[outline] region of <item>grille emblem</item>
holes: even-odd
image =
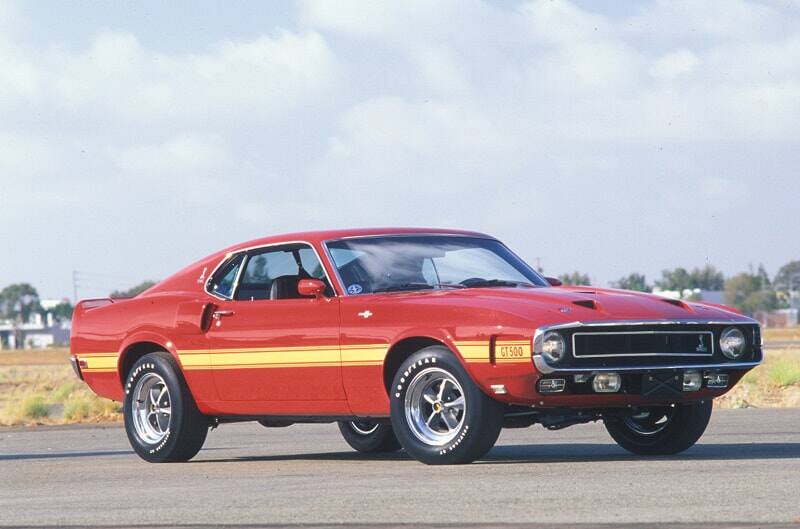
[[[703,341],[704,336],[700,334],[699,339],[699,344],[696,349],[697,352],[707,352],[707,348]]]

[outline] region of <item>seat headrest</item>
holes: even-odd
[[[274,279],[270,288],[270,300],[281,299],[290,299],[301,298],[297,288],[300,277],[297,275],[289,275],[285,276],[281,276]]]

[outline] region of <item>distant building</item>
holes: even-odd
[[[70,321],[58,321],[50,310],[61,302],[61,300],[42,300],[41,305],[47,311],[43,313],[33,313],[26,322],[18,324],[10,320],[0,320],[0,349],[28,349],[63,346],[69,346],[70,330]]]
[[[757,311],[754,316],[764,328],[777,328],[798,326],[800,323],[799,315],[800,311],[796,308],[792,308],[788,309],[781,309],[770,311]]]
[[[681,291],[677,290],[661,290],[656,287],[652,293],[656,295],[662,296],[666,298],[699,301],[704,301],[715,304],[724,304],[724,291],[720,290],[705,290],[697,288],[693,289],[685,289]]]

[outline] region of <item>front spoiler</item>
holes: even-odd
[[[596,367],[565,367],[560,369],[556,367],[549,365],[540,353],[533,356],[533,361],[536,368],[541,374],[555,374],[617,372],[643,372],[659,370],[684,369],[707,370],[746,370],[757,366],[762,363],[762,358],[756,361],[731,363],[689,364],[672,364],[645,366]]]

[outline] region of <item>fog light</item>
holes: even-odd
[[[617,373],[612,372],[610,373],[601,373],[594,376],[592,383],[593,391],[600,393],[611,393],[619,391],[621,384],[621,376]]]
[[[727,387],[729,382],[729,375],[724,373],[711,373],[707,375],[707,387],[713,389],[723,389]]]
[[[540,393],[554,393],[563,392],[565,388],[566,380],[561,378],[550,378],[546,379],[541,379],[538,384],[538,388]]]
[[[697,391],[701,389],[702,383],[702,378],[700,372],[692,370],[684,372],[683,381],[683,391],[688,392]]]

